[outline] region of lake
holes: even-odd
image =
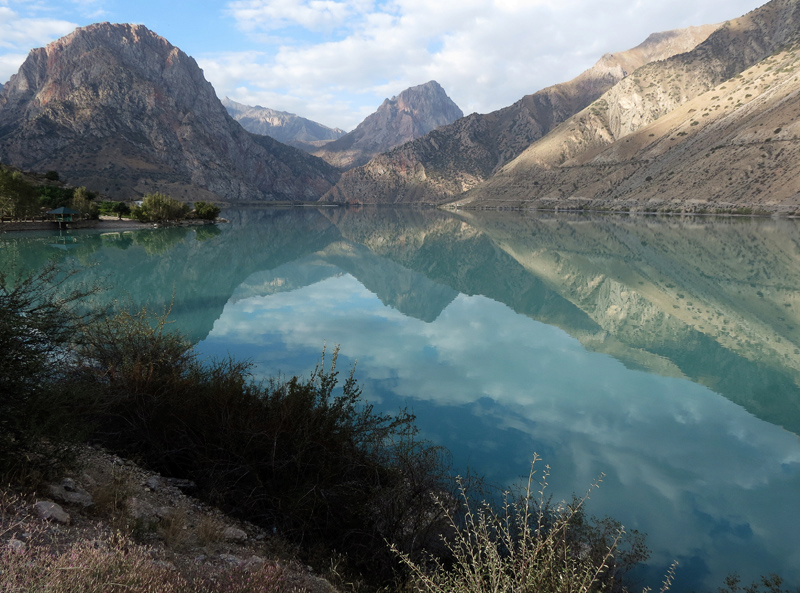
[[[82,277],[102,280],[112,287],[98,298],[160,309],[171,305],[175,326],[195,342],[201,355],[250,358],[257,376],[308,374],[325,346],[340,345],[339,368],[345,372],[357,360],[356,375],[367,399],[380,410],[412,409],[424,437],[450,449],[455,472],[475,471],[497,485],[510,485],[526,474],[534,451],[551,467],[550,489],[557,499],[583,493],[601,473],[606,475],[588,504],[590,514],[614,516],[628,528],[646,532],[653,557],[639,573],[643,583],[656,588],[672,560],[680,562],[673,591],[717,588],[729,572],[738,571],[745,583],[774,571],[795,587],[800,581],[800,225],[787,220],[609,216],[327,208],[239,209],[222,212],[231,223],[208,227],[113,232],[11,233],[0,236],[0,264],[36,268],[52,257],[87,268]]]

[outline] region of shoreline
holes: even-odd
[[[0,222],[0,233],[7,232],[48,230],[46,231],[95,229],[111,231],[148,229],[175,226],[198,226],[226,222],[226,220],[220,218],[215,221],[197,220],[186,220],[175,223],[153,223],[141,222],[130,219],[119,219],[113,216],[102,216],[96,220],[79,221],[68,223],[60,223],[53,221],[9,222]]]

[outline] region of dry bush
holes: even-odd
[[[195,531],[198,543],[202,546],[206,546],[220,542],[223,538],[224,527],[221,522],[212,517],[204,514],[197,523]]]
[[[623,553],[620,545],[625,537],[624,527],[618,525],[614,530],[589,533],[583,507],[588,496],[552,507],[545,493],[549,467],[543,472],[537,498],[533,482],[537,458],[535,455],[527,483],[519,496],[513,497],[507,492],[500,511],[485,501],[475,507],[462,486],[462,513],[453,512],[451,502],[439,504],[450,520],[453,535],[444,542],[450,553],[448,563],[433,557],[428,564],[417,563],[401,552],[396,552],[411,572],[412,589],[426,593],[487,593],[510,592],[563,593],[587,593],[597,591],[624,590],[616,573]],[[646,549],[638,548],[634,538],[633,559],[646,559]]]
[[[175,508],[168,514],[160,519],[157,530],[158,533],[168,548],[180,548],[186,544],[188,539],[188,523],[186,510],[182,508]]]

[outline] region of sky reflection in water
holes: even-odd
[[[202,352],[250,357],[261,372],[291,374],[309,371],[309,362],[319,355],[323,339],[341,344],[341,361],[347,368],[358,358],[357,376],[371,400],[387,411],[407,404],[417,415],[424,436],[451,449],[456,467],[463,470],[468,464],[497,484],[510,484],[524,474],[534,451],[553,467],[551,485],[558,499],[583,490],[601,473],[607,474],[600,489],[592,493],[591,512],[619,517],[627,527],[647,532],[656,573],[676,557],[682,565],[676,586],[698,586],[706,575],[710,587],[736,566],[746,579],[775,571],[797,580],[793,567],[800,566],[800,537],[794,504],[800,488],[800,448],[796,435],[763,421],[706,388],[685,379],[666,377],[629,369],[611,356],[588,351],[564,331],[516,314],[505,305],[480,296],[459,296],[430,324],[405,316],[381,302],[350,275],[340,275],[291,292],[245,298],[228,304],[209,337],[199,345]]]

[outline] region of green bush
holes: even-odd
[[[39,213],[40,208],[35,188],[23,178],[20,172],[7,169],[0,166],[0,216],[5,216],[22,219],[34,216]]]
[[[74,188],[67,188],[43,185],[36,188],[38,199],[40,206],[49,210],[55,209],[64,206],[69,206],[73,196]]]
[[[214,204],[202,201],[194,203],[194,210],[197,218],[204,220],[215,220],[219,215],[221,211],[220,207]]]
[[[97,219],[99,216],[99,211],[97,206],[93,201],[96,195],[92,192],[90,192],[84,187],[82,186],[77,188],[73,191],[73,195],[69,205],[70,207],[80,213],[83,218]]]
[[[416,558],[423,546],[435,543],[442,515],[432,503],[431,492],[443,492],[448,484],[445,459],[440,449],[415,440],[414,417],[404,411],[391,415],[378,414],[365,402],[352,372],[339,386],[335,352],[326,368],[325,354],[311,377],[253,383],[247,363],[228,360],[201,363],[187,341],[167,330],[166,319],[143,312],[107,318],[92,328],[80,357],[103,391],[96,438],[115,451],[145,460],[154,470],[195,481],[203,498],[250,521],[280,529],[285,536],[304,544],[305,549],[335,550],[351,559],[352,565],[378,579],[390,579],[396,563],[384,542],[389,541]]]
[[[156,193],[145,195],[142,201],[142,205],[134,208],[131,213],[133,217],[142,222],[155,222],[180,220],[186,217],[189,211],[188,205],[170,197],[170,196],[156,192]]]

